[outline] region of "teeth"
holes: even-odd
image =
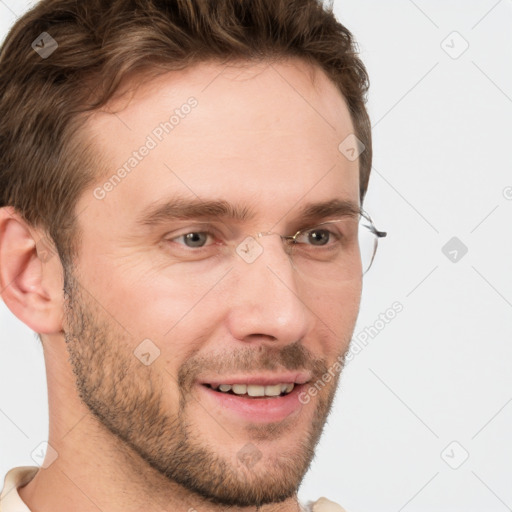
[[[239,395],[246,394],[247,390],[247,385],[241,384],[235,384],[231,386],[234,393]]]
[[[279,383],[275,385],[269,385],[265,386],[264,391],[265,395],[270,396],[278,396],[280,395],[282,391],[282,387]]]
[[[265,386],[257,385],[248,385],[247,388],[247,392],[249,396],[257,397],[264,396],[265,396]]]
[[[264,386],[262,385],[255,385],[235,384],[231,385],[227,384],[221,384],[217,386],[212,386],[212,388],[222,392],[227,392],[231,391],[235,394],[239,395],[243,395],[247,394],[252,397],[261,397],[263,396],[276,397],[283,393],[287,394],[291,392],[296,384],[292,383],[279,383],[277,384]]]

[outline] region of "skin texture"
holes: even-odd
[[[3,299],[14,314],[35,331],[42,333],[48,384],[50,423],[49,442],[59,456],[19,492],[33,512],[55,510],[164,511],[219,511],[227,509],[273,511],[298,511],[296,492],[308,468],[334,398],[339,374],[295,413],[279,422],[252,423],[212,404],[196,380],[217,375],[271,374],[283,370],[307,370],[315,382],[347,351],[359,308],[361,281],[357,268],[343,279],[317,283],[294,270],[278,236],[258,239],[264,252],[251,264],[236,256],[217,258],[212,254],[193,261],[183,261],[187,247],[170,239],[197,226],[195,221],[165,221],[153,226],[137,225],[136,219],[152,203],[172,198],[224,200],[254,213],[250,220],[217,222],[220,234],[236,233],[236,241],[266,230],[288,235],[303,227],[298,211],[305,203],[342,199],[358,204],[358,162],[345,159],[337,145],[354,130],[343,97],[322,72],[296,59],[277,63],[203,63],[187,70],[166,73],[151,81],[137,80],[138,88],[114,101],[88,120],[84,135],[94,142],[104,170],[95,185],[83,193],[76,207],[81,234],[80,252],[73,268],[64,270],[58,258],[43,258],[36,244],[43,232],[28,225],[10,208],[0,210],[0,274]],[[149,133],[192,96],[198,103],[121,181],[99,200],[94,193],[145,141]],[[147,339],[161,352],[151,364],[145,366],[133,353]],[[243,464],[238,454],[246,447],[256,447],[260,456],[254,465]]]

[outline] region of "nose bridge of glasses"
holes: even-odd
[[[257,238],[259,238],[272,235],[276,235],[282,238],[287,238],[274,231],[262,231],[264,232],[259,232],[256,234]]]
[[[259,269],[269,265],[275,270],[279,270],[281,274],[286,271],[287,266],[291,264],[291,268],[296,268],[290,258],[292,256],[287,237],[272,231],[264,231],[247,235],[242,241],[238,240],[234,251],[240,259],[254,267]],[[269,240],[263,243],[263,238],[270,235],[277,235],[282,240]]]
[[[294,242],[295,238],[296,235],[281,235],[280,233],[273,231],[265,231],[263,232],[258,232],[256,235],[256,239],[261,241],[261,238],[273,235],[277,235],[281,240],[282,241],[285,247],[285,249],[289,247]]]
[[[262,253],[270,250],[272,254],[279,254],[284,248],[284,252],[289,256],[291,255],[291,247],[293,244],[294,236],[281,235],[281,234],[275,231],[261,231],[249,236],[237,246],[239,250],[241,246],[246,246],[251,249],[254,256],[262,254]],[[278,239],[274,242],[266,243],[262,239],[266,237],[270,237],[270,235],[277,235]],[[245,254],[241,254],[240,250],[236,251],[245,259]],[[247,251],[242,251],[247,254]]]

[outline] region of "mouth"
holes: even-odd
[[[279,383],[267,385],[241,384],[220,384],[216,385],[208,384],[203,384],[207,387],[217,392],[250,398],[275,398],[285,396],[291,393],[297,384],[293,383]]]
[[[213,412],[222,416],[227,416],[231,419],[262,423],[281,421],[290,416],[299,414],[303,406],[299,399],[299,395],[311,378],[310,374],[305,373],[267,376],[245,376],[220,378],[216,377],[199,383],[201,397]]]

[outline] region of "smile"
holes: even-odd
[[[295,385],[294,383],[276,383],[278,384],[265,385],[243,384],[227,384],[213,385],[207,384],[205,385],[216,391],[242,396],[255,397],[275,397],[284,396],[290,393],[294,389]]]

